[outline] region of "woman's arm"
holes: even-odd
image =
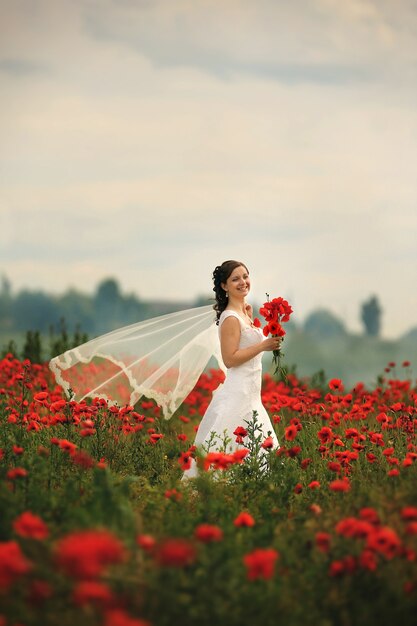
[[[227,368],[238,366],[250,360],[259,354],[264,351],[271,351],[278,348],[280,344],[281,338],[270,337],[246,348],[239,349],[240,335],[240,322],[236,317],[230,316],[222,323],[220,331],[220,338],[222,358],[224,363]]]

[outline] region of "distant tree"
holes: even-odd
[[[118,282],[112,278],[107,278],[99,283],[94,299],[96,326],[95,330],[98,334],[112,330],[121,325],[123,318],[123,298],[121,295]]]
[[[46,331],[50,323],[55,323],[59,316],[59,307],[54,298],[47,295],[41,291],[32,292],[25,289],[20,292],[12,301],[11,306],[15,330],[20,331],[33,330]]]
[[[342,321],[329,311],[324,309],[318,309],[309,314],[304,323],[304,330],[311,335],[323,339],[328,339],[346,335],[346,330]]]
[[[380,333],[381,323],[381,318],[382,310],[378,300],[377,296],[371,296],[369,300],[363,303],[361,307],[361,319],[364,325],[365,329],[365,333],[370,336],[378,337]]]
[[[13,326],[13,322],[11,310],[12,301],[11,290],[11,284],[7,277],[3,273],[1,280],[0,303],[0,329],[10,330]]]
[[[91,296],[83,294],[72,288],[58,299],[58,302],[60,310],[60,317],[64,317],[70,331],[75,331],[76,327],[79,326],[85,331],[89,333],[93,333],[95,328],[95,313]]]

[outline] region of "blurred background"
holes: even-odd
[[[417,13],[414,1],[343,0],[258,1],[240,0],[131,0],[0,0],[0,350],[11,348],[46,359],[66,343],[73,343],[158,314],[206,303],[212,294],[211,275],[215,265],[234,257],[248,264],[252,280],[251,302],[258,307],[267,293],[287,298],[295,310],[284,345],[288,365],[295,365],[300,376],[324,370],[328,376],[342,376],[348,385],[361,380],[371,385],[389,362],[416,362],[417,352],[417,210],[417,115]]]

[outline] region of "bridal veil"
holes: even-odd
[[[142,395],[155,401],[161,407],[166,420],[172,415],[192,389],[212,356],[216,358],[220,367],[225,371],[221,355],[216,318],[212,305],[185,310],[142,321],[104,334],[51,359],[49,366],[59,384],[63,387],[69,398],[78,402],[88,397],[104,398],[110,405],[134,405]]]

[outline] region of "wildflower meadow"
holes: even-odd
[[[241,424],[234,434],[239,445],[233,454],[195,449],[191,443],[214,389],[224,380],[221,370],[205,372],[172,419],[165,420],[154,402],[143,398],[134,406],[109,406],[104,399],[95,398],[77,403],[66,398],[45,363],[36,364],[8,353],[0,362],[0,626],[105,626],[238,625],[257,624],[368,626],[375,624],[415,624],[417,619],[417,388],[410,363],[389,363],[373,389],[367,388],[360,382],[347,390],[340,379],[300,379],[293,370],[284,380],[264,375],[262,397],[281,445],[276,449],[258,434],[256,420]],[[196,479],[181,482],[182,473],[195,455],[201,471]]]

